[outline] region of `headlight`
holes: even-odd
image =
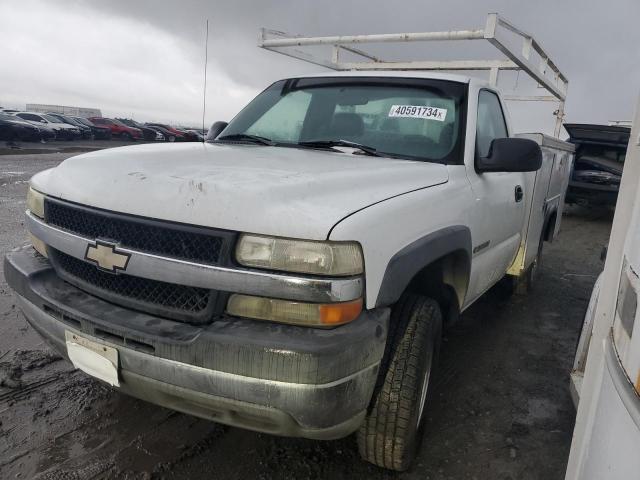
[[[44,218],[44,195],[30,187],[29,188],[27,194],[27,209],[34,215],[41,218]]]
[[[349,302],[326,304],[305,303],[237,294],[230,296],[226,311],[231,315],[241,317],[272,321],[310,327],[333,327],[350,322],[357,318],[362,310],[362,299]]]
[[[37,217],[44,218],[44,195],[30,187],[29,188],[27,194],[27,207],[30,212]],[[31,234],[30,235],[31,242],[35,250],[45,257],[48,257],[46,245],[43,241]]]
[[[339,242],[299,240],[248,234],[243,234],[240,238],[236,250],[236,259],[241,265],[273,270],[310,274],[334,276],[347,276],[361,274],[363,270],[363,258],[361,249],[359,244],[355,242]]]

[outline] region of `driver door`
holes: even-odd
[[[467,174],[476,200],[471,212],[472,254],[473,258],[467,305],[500,280],[513,261],[520,245],[523,226],[525,205],[524,174],[520,172],[490,172],[478,173],[473,165],[467,165]],[[509,136],[508,128],[500,99],[496,93],[489,90],[484,89],[479,92],[478,101],[475,152],[475,158],[485,157],[489,154],[492,141],[497,138],[504,138]]]

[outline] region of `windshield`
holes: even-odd
[[[44,114],[41,114],[41,116],[50,122],[55,123],[64,123],[59,119],[55,117],[48,115]]]
[[[3,113],[0,112],[0,119],[14,121],[22,121],[24,120],[19,117],[15,117],[17,116],[10,115]]]
[[[62,116],[58,116],[48,115],[58,119],[59,122],[66,123],[71,125],[75,125],[75,121],[74,120],[67,117]]]
[[[371,147],[380,154],[396,157],[454,163],[461,163],[463,114],[466,85],[458,83],[438,80],[385,77],[350,77],[328,78],[315,78],[284,80],[275,83],[259,95],[232,120],[219,137],[243,135],[257,136],[272,140],[276,144],[296,145],[301,142],[332,141],[344,140]]]
[[[77,122],[86,126],[93,126],[93,124],[84,118],[80,117],[73,117],[73,119]]]

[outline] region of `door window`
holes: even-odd
[[[38,122],[42,120],[42,118],[37,115],[25,113],[21,113],[16,115],[26,120],[34,121]]]
[[[476,152],[478,157],[487,157],[489,153],[491,142],[497,138],[504,138],[508,137],[506,123],[500,102],[498,96],[494,93],[487,90],[481,90],[479,94],[478,103],[476,142]]]

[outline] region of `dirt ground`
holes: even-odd
[[[353,437],[328,443],[274,437],[224,426],[167,410],[120,394],[79,372],[51,351],[25,322],[5,281],[0,273],[0,478],[73,479],[99,478],[146,479],[156,478],[223,479],[362,479],[562,479],[566,467],[575,413],[568,391],[568,376],[579,331],[593,283],[602,266],[598,257],[609,236],[612,212],[571,209],[564,217],[559,240],[545,247],[543,267],[536,290],[528,296],[507,298],[495,289],[464,314],[460,323],[446,334],[425,437],[413,470],[402,474],[389,473],[360,461]],[[35,172],[55,165],[71,153],[0,156],[0,256],[26,240],[22,216],[25,206],[26,181]]]

